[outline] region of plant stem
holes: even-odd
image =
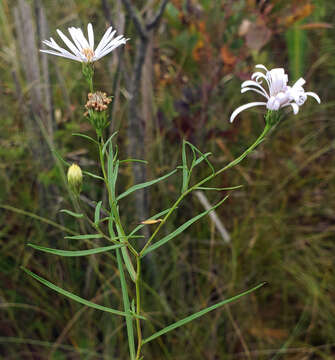
[[[160,229],[169,217],[186,195],[187,195],[194,190],[223,172],[236,165],[241,162],[244,158],[260,144],[270,130],[272,126],[266,123],[265,127],[262,133],[250,147],[242,153],[239,157],[232,161],[227,165],[219,170],[211,174],[199,182],[188,189],[183,193],[180,196],[173,205],[163,219],[159,224],[145,245],[139,253],[140,257],[142,257],[145,251],[152,241]]]
[[[141,272],[141,260],[140,256],[137,256],[137,264],[136,285],[136,315],[140,315],[141,311],[141,296],[140,292]],[[141,329],[140,318],[136,316],[137,339],[138,343],[136,358],[136,360],[140,359],[142,343],[142,334]]]

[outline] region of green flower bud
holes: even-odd
[[[69,168],[67,173],[68,183],[72,191],[77,195],[79,195],[81,191],[82,185],[82,179],[83,177],[81,168],[76,164],[72,164]]]

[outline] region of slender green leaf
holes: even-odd
[[[59,287],[45,279],[40,277],[34,273],[23,267],[21,267],[26,273],[34,278],[41,283],[53,290],[77,302],[92,308],[111,313],[118,315],[129,317],[129,313],[127,313],[110,308],[99,305],[84,299],[65,290]]]
[[[266,282],[264,282],[240,294],[228,299],[222,301],[214,305],[208,307],[183,319],[180,320],[170,325],[155,333],[151,336],[143,340],[142,344],[148,343],[149,342],[161,336],[162,335],[167,333],[192,321],[226,304],[234,301],[252,292],[253,292],[266,284]]]
[[[84,239],[96,239],[104,237],[100,234],[87,234],[85,235],[68,236],[65,236],[66,239],[83,240]]]
[[[118,175],[119,167],[119,161],[118,159],[115,163],[114,171],[113,175],[112,184],[112,189],[111,189],[113,194],[113,198],[115,198],[116,184],[117,179]]]
[[[209,152],[202,155],[202,156],[197,159],[194,163],[194,166],[193,167],[197,166],[200,163],[213,153]],[[211,165],[211,169],[213,170],[213,168]]]
[[[136,272],[134,268],[129,255],[128,250],[126,247],[122,247],[121,250],[124,261],[125,264],[131,278],[135,283],[136,277]],[[121,243],[122,242],[122,238],[124,235],[118,223],[116,223],[116,227],[117,231],[118,234],[121,239]]]
[[[94,178],[97,179],[104,181],[104,178],[100,176],[94,174],[87,171],[83,171],[84,174]]]
[[[181,193],[183,193],[187,190],[188,186],[189,178],[189,172],[187,163],[186,148],[186,144],[185,140],[183,140],[182,149],[182,188]]]
[[[155,243],[147,248],[144,252],[143,255],[145,255],[154,250],[155,250],[166,243],[180,234],[195,222],[222,204],[228,197],[228,194],[226,197],[221,200],[221,201],[211,208],[203,212],[189,220],[179,227],[174,231],[160,240]]]
[[[199,190],[212,191],[210,190],[218,191],[222,191],[233,190],[238,189],[243,187],[245,185],[239,185],[237,186],[228,187],[220,188],[203,187],[196,187],[195,190]]]
[[[103,146],[102,150],[102,154],[104,155],[106,151],[108,145],[116,134],[118,133],[116,132],[114,132],[105,143]]]
[[[96,206],[95,211],[94,220],[94,224],[97,226],[99,224],[100,216],[100,212],[102,204],[102,201],[99,201]]]
[[[149,220],[155,220],[166,214],[170,211],[170,208],[168,208],[153,216],[148,219]],[[129,237],[132,237],[132,235],[139,231],[139,230],[145,226],[147,225],[143,224],[139,224],[138,226],[133,229],[129,235]]]
[[[213,173],[215,172],[214,168],[207,158],[211,153],[208,153],[204,154],[196,147],[192,144],[190,142],[186,141],[186,145],[187,144],[191,147],[192,151],[198,153],[200,156],[200,158],[196,160],[192,167],[192,168],[202,161],[205,160],[207,164],[210,168]]]
[[[61,156],[57,151],[53,149],[52,152],[58,160],[66,166],[69,167],[71,166],[71,164],[64,160]]]
[[[96,140],[89,136],[85,134],[77,133],[72,133],[73,136],[76,136],[84,138],[89,140],[95,143],[95,144],[99,144]]]
[[[72,211],[64,209],[63,209],[59,211],[67,214],[76,218],[83,218],[84,216],[84,214],[72,212]]]
[[[128,343],[130,355],[131,360],[135,360],[135,348],[134,331],[133,326],[132,317],[130,313],[130,307],[128,291],[127,285],[123,268],[122,258],[121,257],[119,249],[117,249],[116,252],[118,267],[119,272],[122,292],[123,304],[126,315],[126,323],[128,339]]]
[[[113,148],[112,143],[110,143],[109,148],[109,154],[107,160],[107,173],[108,185],[111,186],[112,186],[113,182],[114,171],[113,152]],[[112,188],[111,191],[113,198],[112,200],[114,201],[114,191]]]
[[[157,179],[152,180],[144,183],[137,184],[131,187],[127,190],[121,194],[117,197],[117,200],[119,200],[127,196],[133,192],[140,189],[148,187],[161,181],[174,174],[177,170],[177,168],[169,173]]]
[[[125,246],[123,244],[115,245],[104,247],[102,247],[86,250],[70,251],[51,248],[43,247],[28,243],[27,245],[37,250],[56,255],[67,257],[74,257],[90,255],[104,252]]]
[[[137,162],[141,163],[148,164],[148,161],[137,159],[130,158],[128,159],[120,160],[120,164],[122,163],[133,162]]]

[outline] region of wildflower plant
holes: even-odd
[[[291,105],[295,114],[308,95],[320,101],[319,97],[314,93],[305,93],[302,87],[304,80],[300,79],[291,87],[287,86],[287,76],[282,68],[269,71],[262,65],[257,65],[267,73],[256,72],[251,79],[242,84],[242,92],[253,90],[266,98],[267,102],[251,103],[240,107],[233,112],[231,121],[242,111],[252,106],[265,105],[268,110],[265,119],[265,126],[263,131],[253,144],[238,157],[220,169],[215,170],[209,159],[210,153],[203,153],[189,142],[183,140],[181,154],[181,165],[170,172],[156,179],[132,186],[119,194],[118,180],[119,168],[129,161],[144,161],[134,159],[120,160],[115,144],[117,133],[112,134],[107,140],[104,136],[104,130],[110,122],[107,110],[112,99],[103,91],[93,91],[94,62],[128,41],[121,34],[114,39],[115,31],[109,28],[94,51],[94,43],[93,26],[88,24],[88,42],[80,28],[69,28],[73,43],[58,29],[57,32],[71,52],[60,47],[52,38],[43,42],[53,50],[40,51],[78,61],[83,63],[83,75],[87,82],[89,89],[85,115],[96,132],[96,140],[84,134],[76,134],[94,143],[97,147],[101,174],[93,174],[81,170],[77,164],[68,165],[68,182],[71,189],[79,199],[83,180],[83,173],[96,181],[103,182],[108,194],[108,202],[96,201],[94,214],[90,215],[65,209],[61,211],[73,217],[86,219],[93,233],[67,236],[68,239],[104,239],[109,245],[83,250],[73,251],[50,248],[29,244],[33,249],[60,256],[72,257],[90,255],[105,252],[114,252],[118,268],[123,302],[123,309],[117,309],[103,306],[87,300],[60,287],[25,268],[26,273],[53,290],[83,305],[124,317],[126,323],[130,360],[138,360],[142,358],[142,347],[155,339],[255,290],[262,287],[264,282],[231,298],[223,300],[175,322],[145,338],[142,335],[142,330],[151,319],[141,305],[142,281],[142,261],[145,256],[171,241],[193,224],[221,205],[229,196],[224,196],[216,205],[190,219],[169,234],[159,238],[161,230],[186,196],[196,190],[213,191],[232,191],[240,187],[214,188],[207,185],[211,180],[239,163],[263,141],[271,129],[279,122],[279,108]],[[168,209],[158,211],[155,215],[141,222],[133,230],[120,220],[121,201],[136,191],[150,187],[177,173],[181,176],[181,192]],[[209,175],[199,181],[194,180],[192,175],[194,168],[203,163],[207,163]],[[148,225],[157,226],[141,247],[136,243],[136,239],[142,237],[139,233],[142,228]],[[265,80],[269,87],[269,95],[261,85],[261,80]]]

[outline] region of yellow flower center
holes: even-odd
[[[94,56],[94,52],[93,50],[89,48],[86,48],[82,50],[83,55],[85,56],[88,62],[91,62],[92,61]]]

